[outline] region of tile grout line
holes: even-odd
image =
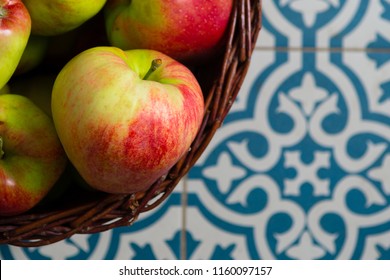
[[[258,46],[254,49],[260,51],[272,51],[287,52],[292,51],[313,52],[360,52],[379,53],[389,53],[390,55],[390,48],[338,48],[316,47],[268,47]]]

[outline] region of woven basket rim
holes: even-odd
[[[127,195],[95,193],[90,199],[64,209],[34,209],[24,214],[10,217],[0,217],[0,244],[7,244],[22,247],[36,247],[51,244],[68,238],[75,234],[90,234],[102,232],[114,228],[132,225],[141,213],[152,210],[163,202],[171,193],[182,178],[186,175],[202,154],[215,134],[222,124],[239,92],[248,70],[252,55],[262,25],[261,18],[262,0],[235,0],[231,17],[225,48],[218,62],[219,69],[205,93],[205,113],[201,127],[187,154],[183,156],[169,172],[154,183],[147,191]]]

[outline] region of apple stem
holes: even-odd
[[[147,80],[152,73],[160,66],[161,66],[162,62],[162,59],[158,59],[160,58],[152,60],[151,66],[148,71],[143,78],[143,80]]]
[[[0,135],[0,159],[2,159],[4,155],[3,146],[3,139]]]

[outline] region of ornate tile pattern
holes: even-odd
[[[390,177],[388,173],[390,156],[389,142],[390,138],[390,105],[384,95],[383,84],[375,67],[367,80],[360,73],[371,59],[366,52],[341,53],[325,52],[290,52],[258,51],[253,60],[262,62],[262,67],[253,64],[251,68],[265,68],[254,76],[249,76],[243,88],[248,94],[241,96],[233,110],[206,152],[190,173],[189,188],[194,208],[207,209],[209,213],[203,212],[203,222],[245,238],[247,250],[237,258],[246,258],[247,254],[252,258],[275,259],[361,258],[374,252],[366,250],[387,250],[390,246],[383,234],[390,231]],[[370,248],[364,240],[378,236],[376,245]],[[218,247],[224,235],[213,235]],[[203,227],[194,222],[193,235]],[[241,244],[241,240],[231,246]]]
[[[390,0],[263,0],[263,26],[246,80],[230,113],[208,148],[183,182],[162,206],[142,216],[133,227],[117,229],[96,235],[79,235],[59,243],[39,248],[24,249],[11,246],[0,246],[0,259],[181,259],[390,259],[390,32]]]
[[[335,48],[364,49],[368,48],[381,49],[389,48],[390,35],[387,31],[390,27],[390,4],[388,0],[372,0],[372,1],[360,0],[263,0],[263,20],[264,26],[262,38],[258,43],[259,46],[273,48],[273,47],[308,48]],[[264,36],[264,33],[271,33],[271,36]]]

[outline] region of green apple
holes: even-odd
[[[166,174],[169,170],[189,149],[202,122],[204,111],[204,104],[202,92],[199,83],[189,69],[182,64],[159,52],[151,50],[136,50],[124,51],[115,47],[96,47],[87,50],[74,57],[60,72],[55,81],[52,94],[52,111],[54,123],[59,137],[70,160],[79,173],[90,186],[99,190],[111,193],[132,193],[145,190],[155,181]]]
[[[64,170],[67,162],[66,156],[55,130],[52,120],[27,98],[16,94],[5,94],[0,96],[0,216],[13,215],[19,214],[29,210],[40,202],[47,194],[58,179]]]
[[[67,32],[76,28],[97,14],[104,6],[107,0],[96,0],[92,1],[88,0],[25,0],[23,1],[31,15],[32,23],[32,33],[38,35],[52,36]]]
[[[28,12],[21,0],[0,0],[0,58],[1,56],[0,65],[0,90],[7,83],[12,76],[21,58],[28,41],[30,35],[31,25],[31,20]]]
[[[104,9],[106,20],[106,28],[109,40],[112,45],[124,49],[152,49],[160,51],[182,62],[189,63],[198,63],[203,62],[213,57],[225,43],[227,27],[232,13],[233,0],[131,0],[110,0],[107,4]]]

